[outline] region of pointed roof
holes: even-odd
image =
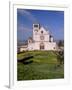
[[[41,28],[40,26],[40,30],[41,30],[45,31],[49,33],[49,30],[48,30],[42,26]]]

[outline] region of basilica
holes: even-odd
[[[24,45],[20,47],[20,50],[21,52],[27,50],[31,51],[34,50],[54,50],[54,52],[57,48],[57,45],[55,41],[54,40],[53,36],[50,34],[49,30],[47,30],[43,27],[39,25],[41,24],[33,24],[33,30],[32,37],[29,37],[28,41],[26,42],[28,42],[27,45]]]

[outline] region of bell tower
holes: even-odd
[[[40,24],[33,24],[33,31],[38,31],[40,28]]]
[[[38,35],[38,32],[40,28],[40,24],[33,24],[33,40],[36,40],[36,36]]]

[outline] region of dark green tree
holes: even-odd
[[[64,41],[63,40],[59,40],[58,45],[59,47],[64,46]]]
[[[63,51],[59,51],[57,55],[57,60],[59,64],[59,65],[64,64],[64,51],[62,50]]]

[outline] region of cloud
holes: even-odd
[[[31,32],[32,30],[32,29],[28,27],[23,24],[19,24],[17,27],[18,32]]]
[[[34,23],[37,23],[38,22],[36,18],[28,11],[23,9],[18,9],[17,12],[21,15],[25,16],[31,21]]]
[[[20,40],[24,40],[28,39],[28,37],[32,36],[32,29],[23,25],[24,24],[20,24],[19,26],[18,24],[17,31],[17,39]]]

